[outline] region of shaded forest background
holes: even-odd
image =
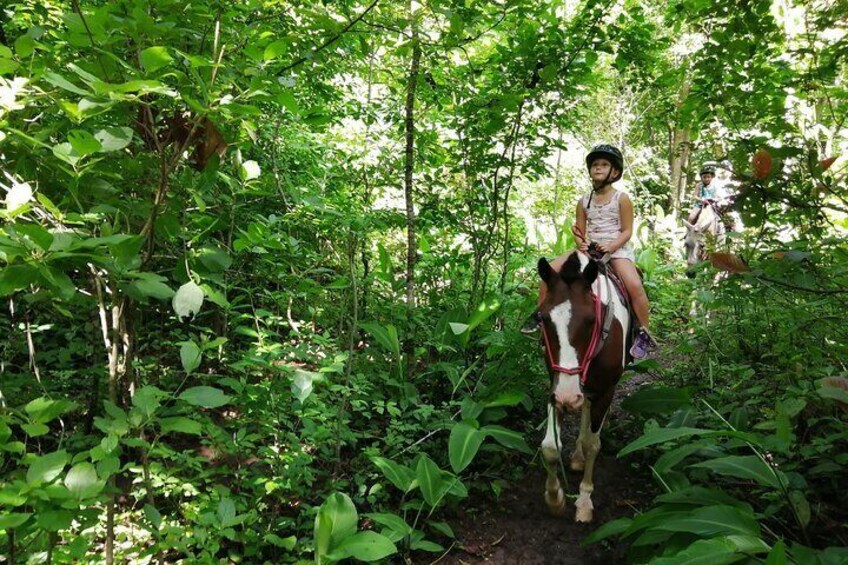
[[[612,448],[652,472],[659,496],[599,529],[588,542],[625,544],[631,562],[845,563],[848,543],[845,484],[848,451],[845,308],[848,291],[848,127],[848,6],[842,1],[673,1],[329,2],[125,0],[10,0],[0,7],[0,183],[6,191],[0,235],[0,543],[4,562],[262,563],[402,559],[431,552],[434,560],[453,544],[452,515],[470,497],[497,497],[533,465],[548,391],[538,346],[517,331],[535,305],[535,260],[567,251],[574,203],[588,188],[582,157],[595,142],[614,142],[626,155],[623,189],[632,194],[637,214],[636,244],[664,358],[636,366],[658,378],[627,401],[629,442]],[[723,164],[743,226],[691,280],[683,276],[681,219],[700,165],[708,160]]]

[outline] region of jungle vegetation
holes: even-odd
[[[842,0],[656,1],[612,0],[383,0],[312,2],[269,0],[6,0],[0,8],[0,290],[0,558],[3,563],[331,563],[347,559],[399,562],[421,555],[439,556],[453,543],[452,511],[470,498],[496,497],[540,462],[536,454],[548,391],[539,346],[518,331],[535,306],[536,260],[569,250],[574,203],[589,188],[581,158],[595,142],[616,143],[628,163],[621,185],[636,202],[638,263],[644,273],[663,354],[634,367],[656,377],[624,402],[629,442],[610,440],[607,449],[648,469],[658,496],[589,534],[586,543],[625,544],[633,563],[845,563],[848,558],[848,367],[848,243],[848,5]],[[680,221],[702,162],[724,164],[741,227],[689,279],[684,276]]]

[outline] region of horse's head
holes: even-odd
[[[704,257],[705,245],[705,229],[690,223],[684,220],[683,222],[687,230],[684,240],[684,246],[686,254],[687,270],[687,276],[695,276],[692,267]]]
[[[577,369],[588,348],[595,322],[594,304],[590,287],[598,275],[598,264],[583,254],[574,251],[568,258],[557,273],[544,257],[538,261],[538,272],[548,291],[538,308],[537,313],[547,335],[550,349],[548,355],[550,360],[567,369]],[[557,407],[575,411],[581,407],[584,399],[580,384],[580,375],[556,372],[551,392]]]

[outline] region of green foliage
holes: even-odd
[[[596,538],[618,535],[640,556],[675,562],[754,557],[771,562],[834,562],[843,554],[814,532],[840,520],[836,478],[845,473],[844,389],[830,379],[844,379],[845,198],[844,160],[825,166],[821,159],[845,153],[844,38],[824,43],[818,35],[841,25],[840,7],[800,6],[809,29],[791,34],[778,5],[689,2],[562,5],[528,0],[500,3],[430,3],[411,18],[408,3],[295,3],[132,0],[93,3],[12,0],[0,16],[0,182],[5,194],[0,231],[0,356],[0,545],[18,561],[330,562],[442,551],[457,504],[523,474],[546,385],[537,350],[516,330],[534,305],[536,256],[572,249],[573,202],[588,189],[579,152],[596,140],[620,140],[627,150],[626,184],[639,212],[634,238],[660,334],[682,335],[672,382],[644,389],[622,403],[643,427],[621,456],[649,458],[664,494],[641,516],[607,525]],[[691,285],[675,279],[674,235],[665,232],[680,208],[670,190],[668,134],[689,126],[691,155],[728,158],[736,174],[738,211],[749,229],[730,238],[752,269],[714,284],[705,264]],[[398,186],[412,43],[403,38],[415,22],[423,54],[414,106],[413,228],[418,247],[407,256],[407,223]],[[682,336],[684,304],[693,292],[716,315],[689,321],[691,337]],[[774,158],[765,176],[749,172],[751,154],[762,147]],[[115,555],[102,555],[107,537]],[[656,371],[650,360],[636,370]]]

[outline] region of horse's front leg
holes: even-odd
[[[560,448],[561,444],[558,412],[552,402],[548,406],[548,414],[547,431],[541,446],[543,456],[546,464],[547,476],[545,488],[545,501],[551,514],[562,517],[565,513],[565,497],[558,478],[558,471],[560,459]]]
[[[584,404],[581,416],[581,426],[579,434],[580,442],[580,449],[585,460],[583,469],[584,473],[579,489],[579,495],[575,504],[576,510],[575,521],[583,523],[593,522],[593,505],[591,497],[594,490],[593,477],[594,465],[601,446],[600,435],[606,410],[604,410],[596,431],[592,431],[592,402],[587,400]],[[600,407],[596,406],[596,411]]]
[[[579,431],[574,450],[571,455],[570,462],[570,467],[572,471],[583,471],[585,467],[585,459],[583,445],[586,436],[586,432],[590,427],[589,421],[590,419],[590,413],[585,404],[581,411]]]

